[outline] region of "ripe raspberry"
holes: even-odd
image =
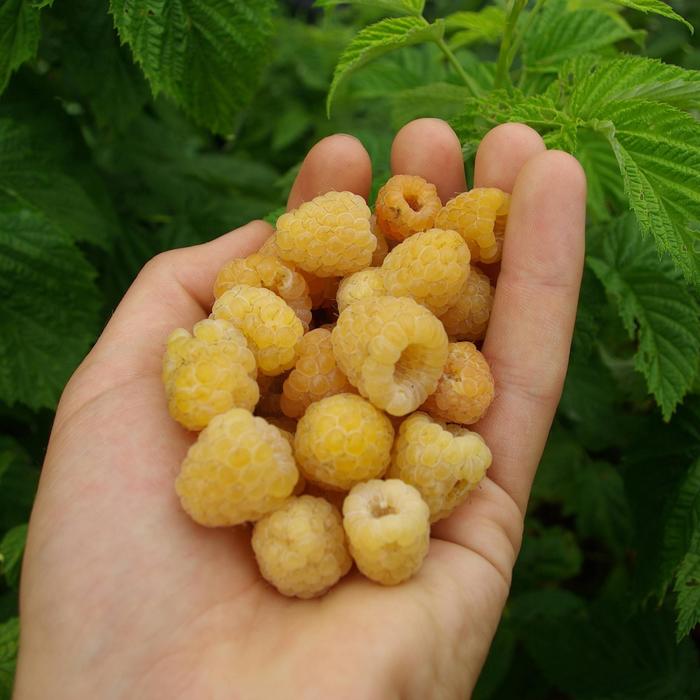
[[[333,354],[330,330],[319,328],[306,333],[299,346],[298,357],[295,367],[284,382],[280,406],[285,415],[295,418],[301,417],[309,405],[326,397],[345,392],[355,391],[337,365]]]
[[[439,317],[443,324],[448,335],[452,341],[459,341],[463,340],[476,341],[484,338],[493,303],[494,290],[487,275],[473,265],[456,302],[444,313]]]
[[[340,514],[337,509],[323,499],[306,495],[288,500],[282,507],[256,523],[252,534],[252,545],[262,576],[284,595],[307,599],[323,594],[348,572],[352,564],[348,551]]]
[[[394,240],[400,241],[418,232],[428,230],[434,226],[436,216],[442,205],[435,186],[419,176],[409,175],[396,175],[389,179],[378,192],[375,207],[378,226],[384,235]]]
[[[370,211],[363,198],[350,192],[329,192],[304,203],[297,209],[282,215],[277,222],[276,244],[281,258],[290,261],[307,271],[321,277],[343,276],[368,266],[378,242],[370,230]]]
[[[413,411],[435,390],[447,357],[447,337],[442,325],[434,315],[412,299],[383,296],[359,300],[343,310],[332,333],[332,344],[337,363],[353,385],[376,406],[393,415],[405,415]]]
[[[418,571],[428,551],[429,545],[429,509],[415,488],[397,479],[373,480],[356,485],[345,499],[343,506],[343,524],[348,540],[351,553],[360,571],[372,580],[385,585],[394,585],[408,579]]]
[[[347,306],[361,299],[372,297],[382,296],[386,294],[383,279],[383,274],[380,268],[370,267],[357,272],[342,280],[338,289],[336,298],[339,311],[343,311]]]
[[[391,447],[393,442],[394,432],[389,420],[385,415],[366,400],[354,394],[345,393],[329,397],[310,405],[299,421],[295,438],[295,456],[305,477],[325,488],[339,490],[348,490],[361,481],[381,476],[389,465]]]
[[[467,342],[449,343],[449,353],[445,367],[436,390],[423,404],[422,409],[437,419],[452,423],[469,424],[477,422],[486,412],[494,397],[494,380],[487,361],[473,343]]]
[[[277,294],[292,308],[307,331],[311,320],[311,301],[307,284],[303,276],[290,265],[272,255],[256,253],[244,258],[231,260],[220,269],[214,287],[214,295],[217,299],[226,291],[237,285],[243,284],[253,287],[263,287]]]
[[[242,409],[235,408],[213,418],[189,450],[176,480],[176,491],[186,512],[199,524],[211,527],[236,525],[249,520],[256,520],[280,506],[291,494],[298,480],[298,471],[289,444],[276,427]]]
[[[477,188],[452,198],[440,211],[435,220],[435,226],[455,230],[466,240],[471,252],[472,262],[494,263],[501,259],[503,240],[510,203],[510,195],[496,188]]]
[[[373,254],[371,262],[371,266],[376,267],[380,266],[385,258],[389,251],[389,247],[388,242],[377,224],[375,215],[373,215],[370,220],[371,230],[377,240],[377,246]]]
[[[298,345],[304,332],[302,324],[293,311],[282,299],[268,289],[252,287],[247,285],[236,285],[227,291],[214,302],[212,313],[213,318],[227,320],[239,328],[246,337],[255,356],[260,372],[271,375],[280,374],[294,365]]]
[[[193,329],[193,335],[183,328],[177,329],[169,336],[163,362],[162,378],[165,386],[170,415],[189,430],[202,430],[213,417],[235,407],[243,408],[252,411],[259,398],[258,386],[255,380],[257,371],[254,357],[243,334],[234,326],[226,321],[206,319],[196,324]]]
[[[459,234],[452,230],[431,229],[424,232],[417,233],[395,247],[387,256],[381,268],[386,294],[396,296],[409,296],[436,314],[442,314],[457,301],[458,297],[470,271],[470,256],[469,249]]]
[[[415,487],[429,507],[431,523],[446,517],[465,500],[469,492],[480,482],[491,463],[491,452],[479,435],[460,426],[446,426],[435,421],[425,413],[417,412],[403,421],[392,452],[392,461],[388,476],[399,479]]]

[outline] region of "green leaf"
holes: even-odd
[[[129,44],[135,59],[142,68],[155,94],[162,92],[176,100],[195,121],[219,133],[228,134],[234,132],[236,116],[249,102],[257,86],[257,81],[267,57],[272,30],[271,15],[275,5],[274,0],[247,0],[243,2],[230,2],[226,0],[111,0],[111,9],[121,40]]]
[[[672,413],[691,385],[700,355],[700,310],[693,296],[684,284],[676,278],[669,264],[659,260],[649,242],[641,238],[632,216],[627,216],[605,230],[599,252],[588,257],[588,263],[616,302],[622,319],[631,338],[638,338],[639,346],[635,358],[635,368],[645,376],[649,390],[654,395],[667,421]]]
[[[331,7],[339,5],[349,5],[366,6],[387,11],[394,14],[419,16],[422,14],[425,4],[425,0],[316,0],[315,7]]]
[[[464,107],[472,96],[471,90],[464,86],[441,82],[434,82],[427,85],[395,92],[391,97],[393,122],[399,127],[411,120],[421,117],[434,117],[446,120],[455,117],[464,111]]]
[[[16,661],[19,644],[19,619],[15,617],[8,620],[0,625],[0,700],[11,700]]]
[[[0,295],[3,299],[0,315],[0,399],[9,404],[21,402],[33,408],[54,407],[65,382],[87,351],[98,330],[100,301],[94,283],[95,273],[69,239],[37,213],[21,209],[0,214]]]
[[[677,597],[676,607],[677,611],[677,640],[679,641],[690,633],[693,628],[700,623],[700,523],[698,523],[687,552],[677,572],[674,587]]]
[[[583,561],[583,555],[572,532],[559,526],[543,527],[532,518],[526,524],[526,534],[517,564],[514,587],[520,589],[533,586],[542,582],[563,581],[574,577],[580,572]]]
[[[22,558],[26,540],[28,526],[24,524],[15,527],[6,532],[0,543],[0,570],[4,576],[9,586],[15,588],[18,582]]]
[[[38,481],[39,472],[31,463],[28,456],[18,443],[6,436],[0,434],[0,532],[27,521],[30,513]]]
[[[525,37],[523,48],[523,61],[528,71],[552,70],[559,64],[571,58],[582,54],[598,52],[623,40],[640,38],[641,33],[633,30],[624,23],[604,13],[589,9],[569,10],[567,6],[567,0],[548,0]]]
[[[677,66],[665,64],[658,60],[644,57],[628,55],[615,60],[601,61],[595,57],[583,57],[564,66],[560,74],[560,80],[572,82],[573,86],[568,105],[568,110],[582,119],[595,118],[603,106],[622,100],[641,99],[665,103],[683,109],[700,108],[700,72],[687,70]]]
[[[40,6],[27,0],[4,0],[0,5],[0,93],[5,90],[11,74],[23,63],[33,58],[36,53],[40,36]]]
[[[329,116],[335,94],[339,86],[355,71],[369,62],[393,50],[420,43],[439,40],[444,34],[444,23],[441,19],[431,25],[420,17],[403,17],[386,19],[362,29],[350,43],[339,59],[327,97],[327,112]]]
[[[480,42],[491,43],[497,42],[501,37],[505,28],[506,16],[505,11],[500,7],[488,5],[478,12],[466,11],[456,12],[445,17],[446,31],[457,30],[451,37],[449,43],[452,48],[457,48]]]
[[[640,11],[646,14],[648,13],[660,15],[680,22],[686,25],[693,34],[694,30],[693,25],[672,9],[667,3],[662,0],[611,0],[614,4]]]
[[[690,281],[700,281],[700,232],[693,227],[700,221],[700,198],[697,194],[700,189],[700,123],[689,115],[671,106],[659,103],[633,99],[610,103],[600,108],[590,125],[607,138],[614,152],[623,177],[625,190],[642,231],[652,235],[659,251],[668,253],[676,265]]]

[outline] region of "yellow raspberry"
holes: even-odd
[[[431,229],[435,224],[435,218],[442,205],[435,186],[419,176],[411,175],[396,175],[389,179],[378,192],[375,207],[378,227],[386,237],[398,241],[404,240],[415,233]]]
[[[417,233],[398,245],[389,253],[381,267],[382,277],[386,294],[394,296],[409,296],[438,315],[444,312],[457,301],[460,292],[470,272],[470,256],[469,249],[459,234],[452,230],[431,229],[424,232]]]
[[[242,409],[235,408],[212,419],[189,450],[176,480],[176,491],[186,512],[199,524],[211,527],[236,525],[246,521],[256,520],[280,506],[292,493],[299,476],[289,443],[276,427]]]
[[[342,280],[338,289],[336,298],[338,307],[338,311],[342,311],[351,304],[361,299],[386,295],[386,291],[384,287],[383,274],[379,268],[370,267],[355,273],[347,277]]]
[[[385,258],[389,251],[389,247],[388,242],[377,224],[375,215],[373,215],[370,220],[371,230],[377,240],[377,246],[373,254],[371,262],[371,266],[376,267],[380,266]]]
[[[370,211],[363,198],[350,192],[329,192],[303,204],[297,209],[283,214],[277,221],[276,244],[281,258],[297,265],[301,268],[320,277],[344,276],[368,266],[378,242],[372,234],[370,226]]]
[[[464,238],[470,248],[472,262],[494,263],[501,259],[502,248],[510,202],[510,195],[496,188],[477,188],[452,198],[440,211],[435,220],[435,226],[455,230]]]
[[[253,287],[263,287],[277,294],[292,308],[307,331],[311,321],[311,301],[307,284],[303,276],[290,265],[271,255],[256,253],[244,258],[231,260],[221,268],[217,276],[214,287],[214,295],[216,299],[226,291],[237,285],[243,284]]]
[[[340,279],[335,277],[319,277],[302,269],[296,271],[303,277],[307,284],[309,296],[311,300],[313,309],[320,308],[330,301],[334,300]],[[281,260],[279,249],[276,242],[276,234],[272,234],[265,242],[258,252],[259,254],[269,256],[275,256]],[[291,267],[291,263],[284,263]]]
[[[193,329],[193,335],[183,328],[177,329],[169,336],[163,360],[162,378],[165,386],[170,415],[189,430],[202,430],[213,417],[237,406],[252,411],[259,398],[258,386],[255,380],[257,372],[255,359],[243,334],[234,326],[226,321],[206,319],[196,324]]]
[[[279,374],[291,368],[295,364],[297,347],[304,333],[303,325],[294,312],[281,298],[269,290],[245,285],[236,285],[227,291],[215,301],[212,311],[213,318],[227,320],[239,328],[246,337],[255,356],[260,372],[270,375]]]
[[[343,310],[332,333],[333,348],[337,363],[353,385],[376,406],[397,417],[414,411],[435,389],[447,358],[447,336],[441,323],[432,313],[412,299],[384,296],[357,301]]]
[[[307,599],[323,594],[348,572],[352,565],[339,511],[324,499],[306,495],[289,499],[282,507],[256,523],[252,534],[252,545],[262,576],[284,595]]]
[[[429,508],[415,488],[397,479],[373,480],[356,485],[346,497],[343,506],[343,524],[348,540],[351,553],[359,570],[370,579],[385,585],[395,585],[410,578],[419,570],[429,549]]]
[[[393,442],[394,432],[389,419],[369,402],[355,394],[337,394],[310,405],[298,424],[295,439],[295,455],[304,477],[329,489],[347,490],[359,482],[381,476],[389,465],[391,447]]]
[[[486,359],[473,343],[469,342],[449,343],[449,351],[447,361],[436,391],[423,404],[422,409],[433,417],[450,423],[469,424],[477,422],[486,412],[494,397],[494,380]]]
[[[319,328],[306,333],[299,346],[299,354],[295,367],[284,382],[280,405],[282,411],[285,415],[295,418],[300,417],[311,403],[336,394],[355,391],[354,389],[337,365],[333,353],[331,338],[331,332],[327,329]]]
[[[400,479],[418,490],[429,508],[431,522],[445,518],[466,499],[468,493],[478,485],[492,461],[491,453],[481,436],[461,426],[448,426],[435,421],[425,413],[417,412],[403,421],[393,449],[388,477]]]
[[[456,302],[439,317],[443,324],[448,335],[452,341],[459,341],[463,340],[476,341],[484,338],[490,315],[495,291],[487,275],[473,265]]]

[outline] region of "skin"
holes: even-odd
[[[562,389],[572,334],[584,255],[585,178],[579,164],[568,154],[547,150],[539,136],[525,125],[509,124],[497,127],[484,138],[476,159],[475,186],[496,186],[514,193],[492,318],[484,348],[496,380],[497,396],[486,418],[476,427],[493,450],[494,463],[481,487],[448,519],[434,526],[429,556],[416,578],[396,588],[383,588],[352,573],[323,598],[309,601],[287,600],[261,580],[251,553],[247,528],[208,530],[191,522],[181,510],[172,485],[178,467],[194,438],[168,417],[160,376],[164,340],[175,326],[189,327],[209,313],[216,270],[228,259],[254,252],[273,230],[258,220],[204,245],[163,253],[148,263],[130,288],[96,345],[68,383],[59,406],[30,526],[21,586],[21,646],[16,681],[16,699],[141,698],[289,698],[437,699],[470,696],[502,613],[522,535],[524,514],[532,482]],[[443,202],[466,187],[459,141],[446,123],[424,118],[408,124],[397,134],[390,159],[394,173],[419,174],[436,184]],[[370,159],[360,143],[347,135],[325,138],[309,152],[288,200],[290,208],[331,189],[350,190],[367,197],[370,185]]]

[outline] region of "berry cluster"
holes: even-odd
[[[491,464],[491,452],[480,435],[466,428],[482,418],[494,397],[494,382],[488,363],[475,344],[485,336],[494,295],[489,276],[475,265],[499,261],[510,198],[495,188],[477,188],[442,204],[435,187],[418,176],[399,175],[390,179],[378,192],[374,216],[362,198],[349,192],[328,192],[279,217],[276,232],[255,255],[226,262],[215,281],[213,313],[190,331],[177,328],[168,339],[162,370],[170,414],[188,430],[201,431],[185,458],[175,484],[183,509],[197,522],[211,528],[253,522],[252,546],[263,577],[285,595],[307,598],[323,594],[350,570],[353,562],[366,577],[388,586],[405,581],[418,571],[429,549],[430,524],[451,514],[477,486]]]

